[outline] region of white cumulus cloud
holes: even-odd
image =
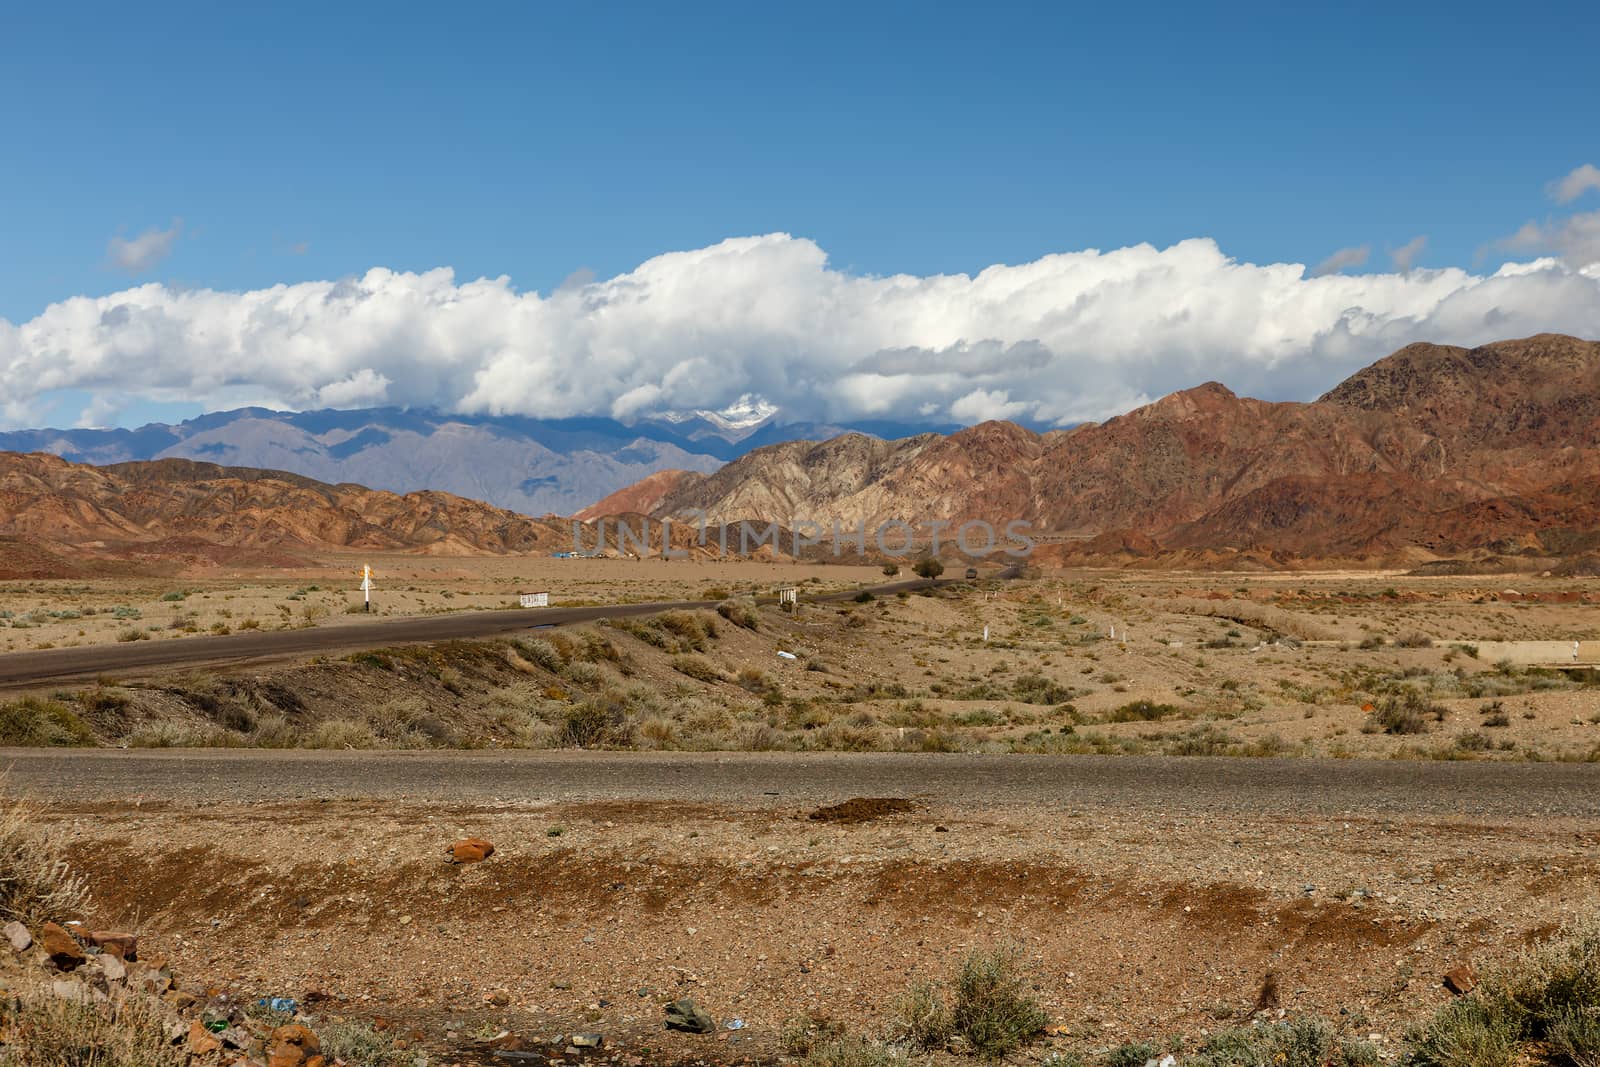
[[[1311,397],[1372,360],[1416,339],[1469,345],[1550,330],[1600,337],[1600,271],[1582,272],[1555,258],[1487,275],[1452,268],[1311,277],[1302,263],[1252,264],[1230,258],[1210,239],[1054,254],[1025,264],[991,266],[974,275],[865,276],[834,269],[817,243],[772,233],[658,256],[615,278],[577,277],[547,295],[517,290],[506,277],[460,281],[446,268],[416,274],[375,268],[359,277],[232,292],[145,284],[107,295],[66,299],[19,325],[0,319],[0,395],[8,422],[29,418],[54,390],[229,408],[245,400],[290,408],[387,404],[548,417],[724,410],[748,397],[779,405],[783,418],[840,421],[868,417],[970,421],[999,414],[1053,424],[1103,418],[1178,388],[1217,378],[1242,393],[1273,398]]]

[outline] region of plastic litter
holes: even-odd
[[[263,1006],[273,1011],[288,1014],[293,1014],[297,1012],[298,1005],[296,999],[285,997],[273,997],[269,998],[261,998],[258,1002],[259,1006]]]
[[[731,1031],[735,1031],[743,1029],[746,1025],[744,1021],[738,1018],[729,1021],[726,1025],[726,1028]]]
[[[778,656],[789,660],[797,660],[798,658],[796,654],[786,651],[780,651],[776,652]]]

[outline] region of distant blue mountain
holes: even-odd
[[[660,469],[687,469],[708,473],[758,447],[798,439],[823,439],[851,430],[890,440],[931,431],[950,432],[955,426],[915,426],[879,421],[842,425],[766,421],[742,427],[699,415],[674,421],[652,419],[629,423],[602,417],[555,419],[444,414],[436,411],[390,408],[280,412],[259,407],[206,414],[174,425],[151,424],[135,429],[44,429],[0,432],[0,451],[49,452],[71,461],[98,464],[180,457],[231,465],[285,470],[329,482],[350,482],[390,491],[441,490],[530,514],[568,514]]]

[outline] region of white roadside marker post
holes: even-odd
[[[364,596],[364,611],[370,613],[370,594],[372,587],[372,570],[370,565],[364,565],[361,588]]]

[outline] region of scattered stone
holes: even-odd
[[[207,1029],[200,1020],[194,1020],[187,1034],[187,1043],[190,1052],[197,1056],[204,1056],[216,1051],[222,1047],[222,1042]]]
[[[88,990],[83,984],[77,981],[66,979],[56,979],[51,986],[52,994],[62,1000],[78,1003],[88,1000]]]
[[[12,921],[5,924],[2,931],[16,953],[24,952],[33,945],[33,939],[25,925],[18,921]]]
[[[121,958],[104,952],[98,960],[101,971],[109,982],[119,982],[125,979],[127,975],[127,967]]]
[[[572,1035],[571,1044],[578,1048],[598,1048],[603,1046],[603,1035],[596,1033],[577,1033]]]
[[[125,962],[137,960],[138,941],[137,936],[129,933],[109,931],[94,931],[87,936],[87,943],[98,948],[104,953],[112,955]]]
[[[490,1004],[497,1007],[504,1007],[510,1004],[511,998],[508,991],[502,989],[491,992],[485,996],[485,1000]]]
[[[70,971],[81,965],[87,959],[84,951],[75,939],[61,926],[52,922],[46,922],[42,928],[40,941],[51,964],[64,971]]]
[[[670,1004],[665,1009],[667,1029],[700,1034],[710,1033],[716,1030],[716,1021],[690,998],[684,998]]]
[[[1458,965],[1445,973],[1443,977],[1443,984],[1448,991],[1455,995],[1460,996],[1471,992],[1477,984],[1477,977],[1475,969],[1471,964],[1464,963]]]
[[[324,1061],[320,1054],[320,1040],[312,1030],[300,1024],[288,1024],[274,1029],[270,1036],[268,1054],[268,1067],[320,1067]]]
[[[495,846],[485,839],[474,837],[455,842],[449,849],[450,862],[458,864],[481,862],[495,853]]]

